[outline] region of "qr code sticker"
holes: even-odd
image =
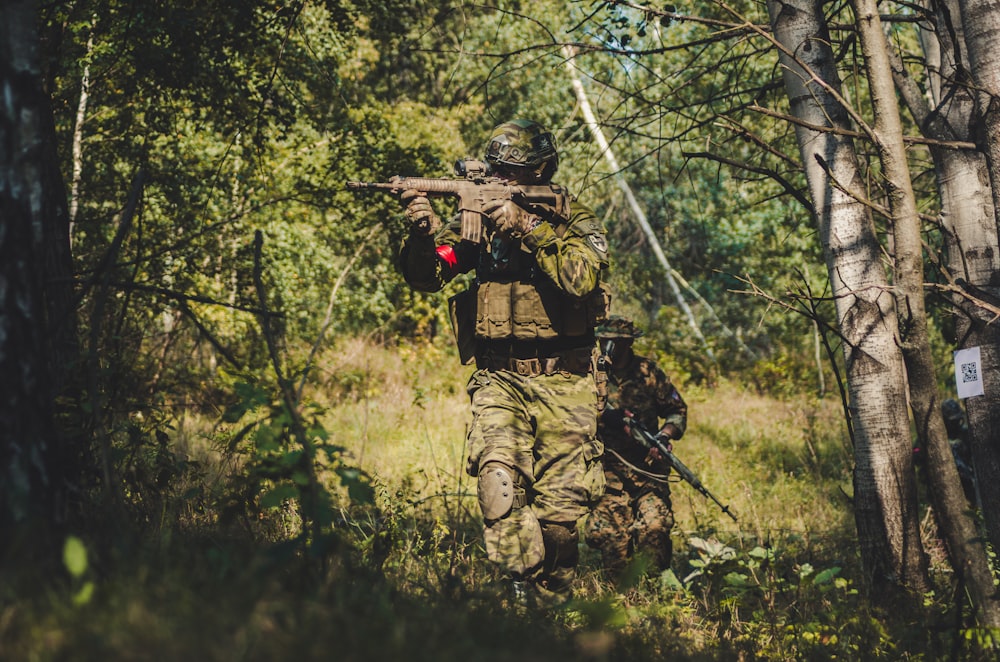
[[[978,381],[977,363],[965,363],[960,366],[961,370],[962,380],[963,383],[969,383]]]

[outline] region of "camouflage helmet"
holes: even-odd
[[[486,145],[485,152],[485,160],[495,167],[511,166],[530,169],[537,172],[537,178],[546,180],[554,174],[558,165],[558,156],[553,135],[537,122],[524,119],[515,119],[499,125],[494,129]]]
[[[625,317],[618,315],[611,315],[608,319],[596,328],[596,335],[600,338],[622,338],[633,339],[643,336],[643,331],[636,327],[633,321]]]

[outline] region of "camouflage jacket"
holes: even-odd
[[[651,433],[656,434],[668,423],[672,424],[684,433],[687,421],[687,406],[680,394],[667,375],[651,360],[642,356],[632,355],[620,365],[611,366],[608,383],[608,407],[613,410],[628,409]],[[599,436],[608,449],[614,450],[629,462],[647,470],[645,462],[648,451],[617,425],[608,424],[612,421],[620,421],[620,417],[607,416],[602,418],[599,428]],[[606,462],[612,466],[621,464],[617,457],[610,453],[605,456]]]
[[[603,271],[608,268],[607,243],[603,227],[590,208],[574,200],[571,204],[571,214],[568,223],[557,226],[544,222],[519,240],[503,239],[489,232],[478,245],[461,239],[461,219],[457,215],[433,237],[412,234],[403,242],[398,265],[406,281],[415,289],[428,292],[437,291],[459,274],[475,270],[478,282],[536,279],[544,276],[570,297],[584,298],[596,289],[601,281]]]

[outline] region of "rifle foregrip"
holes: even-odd
[[[404,178],[394,178],[390,179],[390,183],[394,189],[401,190],[405,190],[414,189],[428,194],[432,193],[453,194],[458,193],[463,186],[469,186],[465,181],[433,178],[408,177]]]
[[[374,182],[348,181],[345,186],[349,189],[372,189],[387,190],[397,192],[413,189],[426,193],[432,193],[453,194],[458,193],[463,185],[467,185],[464,181],[432,178],[405,177],[392,177],[388,182]]]

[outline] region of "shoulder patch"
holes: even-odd
[[[594,248],[596,250],[601,253],[606,253],[608,250],[608,244],[604,234],[591,234],[587,237],[589,242]]]

